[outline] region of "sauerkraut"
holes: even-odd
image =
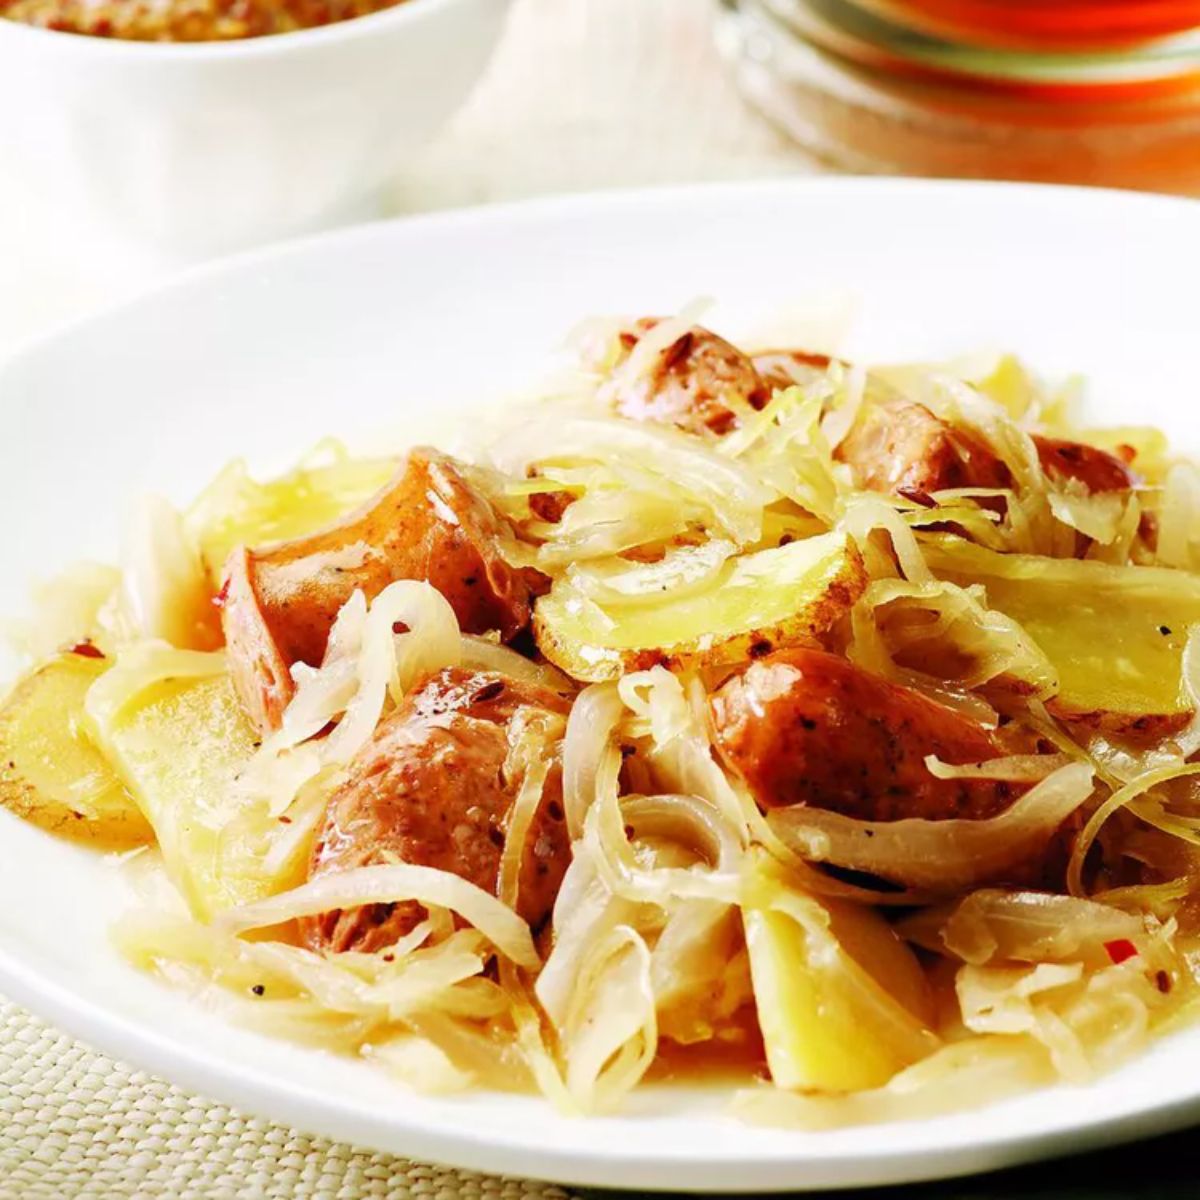
[[[698,327],[689,313],[665,320],[589,322],[580,369],[533,401],[471,430],[463,472],[509,590],[520,580],[533,599],[533,622],[506,646],[500,630],[459,628],[464,606],[427,579],[397,578],[349,595],[329,618],[320,659],[287,661],[292,687],[279,726],[264,733],[241,708],[219,629],[222,563],[231,552],[329,529],[395,476],[395,459],[354,459],[331,442],[282,479],[259,483],[236,461],[183,513],[154,498],[131,524],[120,565],[78,567],[39,592],[37,617],[10,626],[34,667],[66,650],[107,658],[75,710],[35,718],[72,724],[121,784],[139,830],[151,827],[174,898],[128,913],[113,936],[129,959],[269,1033],[367,1058],[412,1088],[538,1090],[565,1112],[609,1112],[671,1065],[734,1062],[745,1078],[730,1103],[747,1120],[815,1128],[941,1113],[1062,1080],[1078,1084],[1126,1059],[1196,1008],[1200,991],[1200,469],[1150,429],[1088,430],[1075,416],[1074,387],[1048,388],[1016,359],[872,366],[779,347],[753,356]],[[721,749],[712,695],[755,664],[813,650],[839,659],[974,730],[988,754],[920,753],[905,769],[968,798],[985,785],[1006,800],[995,812],[871,819],[812,802],[778,805]],[[471,670],[565,699],[562,711],[528,708],[510,722],[501,782],[512,789],[493,886],[390,853],[320,874],[313,843],[380,730],[431,677]],[[552,787],[558,789],[571,854],[548,921],[534,929],[521,914],[525,855]],[[393,911],[399,904],[420,916],[389,944],[367,951],[302,945],[297,924],[339,910]],[[880,404],[892,412],[863,469],[859,424]],[[5,778],[7,804],[36,819],[36,788]],[[870,813],[875,785],[864,766],[855,803]],[[901,731],[890,753],[912,757]]]

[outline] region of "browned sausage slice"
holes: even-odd
[[[858,419],[837,450],[837,457],[851,466],[859,487],[886,493],[924,495],[949,488],[1003,488],[1011,486],[1012,477],[1007,467],[976,434],[956,428],[922,405],[898,396],[865,404]],[[1036,435],[1032,436],[1044,471],[1052,481],[1076,480],[1092,493],[1130,490],[1139,479],[1121,459],[1095,446]]]
[[[1011,474],[1003,462],[975,435],[955,428],[919,403],[897,397],[865,404],[837,452],[837,457],[851,466],[858,486],[876,492],[923,495],[950,488],[1003,488],[1011,485]]]
[[[1054,481],[1074,480],[1082,484],[1090,493],[1105,493],[1131,490],[1140,482],[1139,478],[1123,460],[1115,455],[1092,445],[1038,435],[1033,435],[1042,468],[1047,476]]]
[[[647,370],[631,381],[622,378],[618,370],[610,381],[609,395],[618,413],[633,420],[670,424],[697,435],[725,434],[739,425],[738,407],[763,408],[770,398],[770,388],[765,385],[750,358],[726,340],[696,324],[660,350]],[[660,324],[662,318],[642,318],[620,336],[626,360],[643,336]]]
[[[805,804],[864,820],[987,818],[1004,809],[1024,788],[998,780],[938,780],[924,765],[928,754],[954,764],[986,760],[1001,754],[987,732],[959,714],[910,689],[879,678],[834,655],[819,650],[796,649],[777,652],[754,663],[726,683],[711,697],[711,712],[720,754],[744,780],[762,809]]]
[[[394,480],[355,514],[318,534],[260,550],[234,549],[227,564],[222,619],[234,681],[247,712],[263,731],[276,727],[294,689],[288,669],[295,662],[319,665],[335,615],[357,588],[370,600],[395,579],[427,580],[451,602],[463,631],[477,633],[495,629],[509,640],[528,624],[531,605],[529,580],[502,560],[497,544],[503,520],[469,483],[453,460],[432,449],[414,450]]]
[[[515,721],[539,714],[565,717],[570,701],[548,691],[497,673],[450,669],[435,675],[402,702],[352,764],[349,778],[332,797],[310,863],[310,877],[395,860],[447,870],[489,891],[496,891],[509,814],[521,783],[520,772],[511,777],[506,765]],[[570,859],[570,844],[562,807],[561,772],[556,741],[547,750],[554,758],[528,838],[520,872],[518,911],[535,929],[547,919]],[[332,912],[302,921],[304,941],[313,949],[370,951],[392,944],[423,917],[420,905],[412,903]]]

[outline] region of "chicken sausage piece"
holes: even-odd
[[[497,546],[502,520],[464,477],[452,459],[424,447],[412,452],[394,480],[356,512],[323,532],[256,551],[239,546],[227,560],[222,619],[235,685],[247,712],[263,732],[276,728],[294,689],[289,669],[296,661],[319,666],[335,616],[357,588],[370,600],[396,579],[426,580],[451,602],[463,631],[479,634],[496,628],[507,641],[527,626],[531,607],[530,581],[503,561]]]
[[[1139,478],[1121,458],[1095,446],[1037,435],[1033,435],[1042,469],[1053,482],[1076,480],[1090,493],[1102,493],[1132,490],[1139,482]]]
[[[1004,462],[975,434],[952,426],[919,403],[898,397],[868,403],[837,450],[837,457],[851,466],[859,487],[886,493],[924,495],[948,488],[1004,488],[1012,485],[1012,476]],[[1091,492],[1130,490],[1138,479],[1122,460],[1098,447],[1035,435],[1033,439],[1044,471],[1053,482],[1076,480]]]
[[[770,398],[771,391],[759,375],[751,359],[726,340],[698,325],[692,326],[668,345],[659,349],[645,370],[632,377],[621,370],[644,336],[662,322],[660,318],[643,318],[620,335],[624,356],[605,386],[605,393],[617,411],[628,419],[674,425],[694,435],[726,434],[739,425],[738,408],[762,409]]]
[[[922,495],[950,488],[1003,488],[1012,484],[1009,469],[979,437],[951,426],[919,403],[897,397],[865,404],[837,451],[837,458],[849,464],[860,487],[877,492]]]
[[[351,765],[349,777],[331,798],[310,862],[310,877],[396,860],[446,870],[495,893],[509,814],[523,777],[507,763],[511,741],[522,722],[545,720],[552,763],[528,837],[519,877],[518,911],[535,929],[548,918],[570,858],[570,842],[564,819],[558,742],[570,702],[550,691],[495,673],[453,668],[438,673],[402,701]],[[301,921],[303,939],[312,949],[371,951],[394,943],[424,917],[421,905],[413,902],[330,912]]]
[[[629,419],[672,424],[694,434],[725,434],[739,426],[738,400],[758,411],[768,403],[774,390],[794,386],[798,380],[811,381],[824,373],[833,361],[828,355],[788,349],[762,352],[751,357],[706,328],[695,325],[658,353],[656,361],[641,377],[631,383],[617,375],[610,382],[609,395],[618,411]],[[660,323],[661,318],[642,318],[620,334],[624,363],[645,334]]]
[[[939,780],[928,771],[923,760],[930,753],[953,765],[984,760],[1001,754],[986,730],[914,690],[893,684],[825,651],[793,648],[764,657],[724,684],[711,698],[711,712],[720,754],[744,780],[761,808],[768,809],[804,804],[863,820],[888,821],[911,817],[931,819],[992,817],[1009,805],[1025,788],[999,780]]]

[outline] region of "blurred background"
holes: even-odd
[[[744,104],[714,44],[715,6],[706,0],[514,0],[493,55],[461,108],[426,147],[407,156],[382,183],[380,213],[406,213],[572,190],[812,171],[813,160]],[[142,286],[189,255],[121,236],[103,221],[82,220],[76,195],[54,197],[36,169],[20,175],[0,165],[0,271],[9,276],[0,290],[0,346],[49,322]],[[415,8],[429,0],[407,0]]]
[[[128,0],[0,0],[0,77],[0,347],[139,288],[190,261],[348,220],[584,189],[839,170],[1043,179],[1184,192],[1200,191],[1200,3],[1187,0],[645,0],[408,0],[386,11],[299,33],[183,46],[122,40],[108,12],[130,8]],[[254,0],[173,0],[167,9],[238,14]],[[26,20],[63,28],[83,11],[103,38],[29,28]],[[316,21],[331,17],[326,0],[296,0]],[[194,22],[185,36],[207,36]]]

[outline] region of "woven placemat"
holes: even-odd
[[[571,1200],[569,1192],[549,1185],[501,1179],[417,1163],[305,1135],[190,1095],[160,1079],[107,1058],[6,1001],[0,999],[0,1200],[225,1200]]]

